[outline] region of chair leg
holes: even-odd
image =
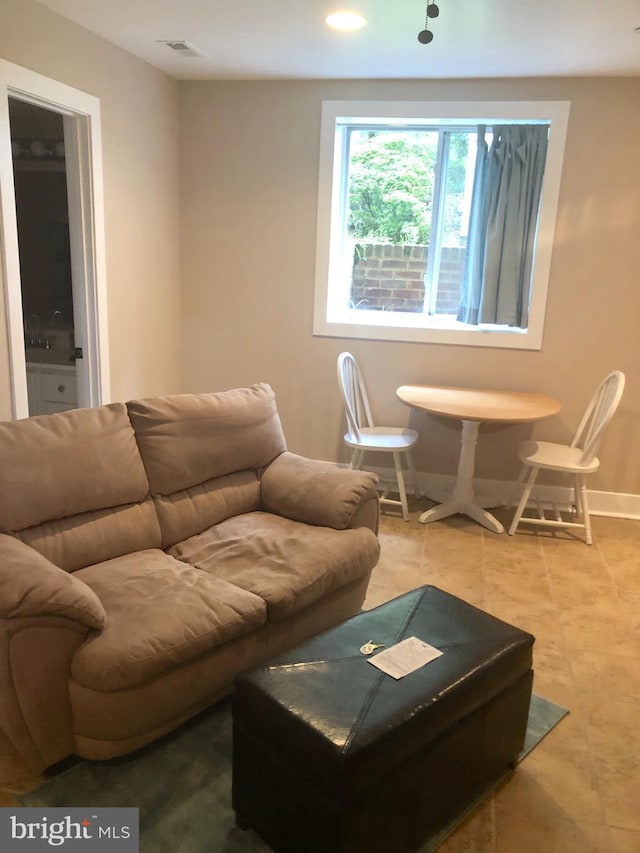
[[[525,477],[529,466],[523,465],[518,475],[518,477],[509,497],[507,502],[505,504],[505,508],[509,509],[512,508],[515,502],[515,497],[517,493],[521,494],[519,487],[524,483]]]
[[[348,468],[359,470],[361,465],[364,453],[361,449],[355,448],[352,453],[349,463]]]
[[[409,518],[409,513],[408,504],[404,480],[404,476],[402,468],[402,460],[401,453],[394,450],[393,455],[396,473],[398,488],[402,510],[403,519],[408,522]]]
[[[574,503],[576,516],[581,517],[584,521],[584,510],[582,501],[581,484],[581,479],[579,474],[574,474]]]
[[[509,535],[514,535],[528,501],[539,470],[535,467],[531,467],[528,478],[526,480],[520,500],[508,531]]]
[[[585,544],[592,545],[592,535],[585,478],[584,475],[578,475],[577,480],[576,489],[577,497],[582,515],[585,532]]]
[[[405,453],[407,460],[408,469],[411,475],[415,498],[421,497],[421,492],[419,484],[416,470],[411,449],[408,449]]]

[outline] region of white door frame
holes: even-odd
[[[28,417],[28,404],[22,303],[9,113],[9,96],[63,114],[66,158],[72,276],[74,283],[74,320],[77,346],[82,346],[84,358],[76,362],[79,406],[95,406],[110,400],[104,222],[100,104],[98,98],[16,65],[0,59],[0,231],[10,365],[13,418]]]

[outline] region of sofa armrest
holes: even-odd
[[[74,749],[73,724],[69,698],[69,682],[71,661],[76,648],[84,642],[90,630],[103,628],[106,618],[104,608],[95,593],[78,578],[58,567],[29,546],[10,535],[0,534],[0,726],[22,757],[36,772],[69,755]]]
[[[372,473],[340,468],[331,463],[308,459],[286,451],[274,460],[263,473],[261,479],[261,498],[263,507],[270,512],[301,522],[338,529],[359,526],[367,526],[377,533],[378,513],[377,476]]]
[[[100,629],[105,625],[106,616],[103,606],[94,592],[78,578],[56,566],[34,549],[10,535],[0,534],[0,617],[8,619],[25,617],[56,616],[68,618],[89,628]]]
[[[16,751],[35,773],[39,772],[73,753],[75,746],[72,712],[69,695],[69,687],[71,663],[76,650],[86,639],[90,629],[78,622],[60,616],[39,616],[33,617],[0,618],[0,729],[8,738]]]

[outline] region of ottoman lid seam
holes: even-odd
[[[351,744],[355,738],[365,719],[386,674],[381,671],[379,675],[369,689],[366,701],[363,702],[359,713],[353,723],[344,743],[343,752],[347,752]],[[426,587],[422,587],[418,596],[406,616],[396,635],[394,645],[402,639],[416,611],[423,599],[426,591]]]

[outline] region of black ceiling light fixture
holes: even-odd
[[[433,33],[429,29],[429,20],[438,17],[440,11],[438,5],[432,0],[427,0],[426,12],[425,27],[418,35],[418,41],[422,44],[429,44],[433,39]]]

